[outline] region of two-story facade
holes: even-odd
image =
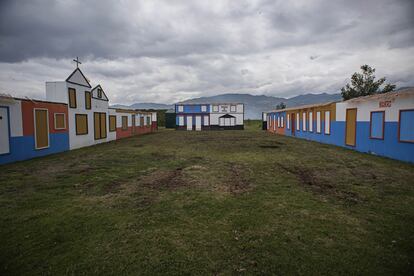
[[[240,130],[244,129],[244,105],[241,103],[233,103],[195,104],[179,103],[175,105],[176,121],[176,130],[194,130],[198,131],[205,130]]]
[[[78,67],[65,81],[46,82],[46,99],[49,101],[65,103],[68,105],[70,149],[79,148],[117,139],[116,138],[116,132],[107,131],[110,129],[108,117],[108,98],[100,85],[92,88],[88,80]]]

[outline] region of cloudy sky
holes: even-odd
[[[376,67],[378,76],[386,76],[388,80],[400,86],[414,86],[414,2],[393,0],[321,1],[304,0],[300,1],[255,0],[249,1],[233,0],[186,1],[88,0],[32,0],[10,1],[0,0],[0,92],[42,99],[44,95],[44,81],[65,80],[75,67],[72,59],[78,55],[82,62],[81,68],[92,84],[101,84],[113,103],[130,104],[136,102],[170,103],[190,98],[228,93],[246,93],[288,97],[306,93],[337,92],[363,63]]]

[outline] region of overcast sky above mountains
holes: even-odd
[[[112,104],[119,103],[125,104],[139,102],[171,103],[191,98],[227,93],[245,93],[289,97],[304,93],[337,92],[363,63],[376,67],[378,76],[384,76],[399,86],[414,86],[414,1],[383,0],[327,1],[278,1],[274,0],[252,1],[187,1],[107,1],[35,0],[9,1],[1,0],[0,8],[0,92],[7,92],[19,96],[44,98],[44,81],[63,80],[71,73],[75,66],[71,60],[78,55],[83,62],[81,68],[93,84],[101,83],[110,98]]]

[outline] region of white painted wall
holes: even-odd
[[[1,107],[0,105],[0,154],[6,154],[10,152],[9,125],[9,118],[8,109],[5,107]]]
[[[116,140],[116,130],[112,132],[109,131],[109,115],[115,115],[116,117],[116,113],[115,109],[108,109],[108,111],[107,116],[108,114],[107,121],[107,140],[109,141]],[[117,124],[116,127],[118,126]]]
[[[192,128],[192,116],[186,116],[186,120],[187,120],[186,124],[187,126],[187,130],[190,130],[191,132]]]
[[[65,81],[58,81],[54,82],[46,82],[46,99],[47,101],[64,103],[68,103],[68,97],[67,93],[68,93],[67,89],[67,85]],[[65,91],[66,89],[66,94],[61,91]]]
[[[109,116],[108,101],[99,99],[91,98],[91,109],[87,110],[85,107],[85,92],[87,91],[91,92],[91,88],[67,82],[46,82],[46,101],[59,102],[68,104],[68,113],[69,139],[70,149],[74,149],[110,141],[116,139],[116,132],[109,132]],[[94,112],[101,112],[106,113],[107,137],[103,139],[95,140],[94,133]],[[86,114],[88,117],[88,134],[84,135],[76,135],[76,124],[75,115],[77,114]],[[76,108],[69,108],[68,88],[74,88],[76,91]]]
[[[228,114],[235,117],[236,122],[236,125],[243,125],[244,123],[244,108],[243,104],[235,104],[236,108],[236,112],[231,112],[231,108],[232,104],[222,103],[218,103],[216,104],[211,104],[210,107],[210,125],[220,125],[220,123],[219,118],[224,115]],[[213,106],[218,106],[218,111],[214,111]]]
[[[201,131],[201,116],[195,116],[195,127],[197,131]]]
[[[131,127],[132,125],[132,114],[130,113],[118,111],[117,113],[116,111],[117,119],[117,128],[122,128],[122,118],[123,116],[127,116],[128,120],[127,119],[128,123],[128,127]],[[138,117],[135,119],[139,119]]]
[[[391,101],[391,107],[380,107],[379,104],[381,101],[385,101],[387,99],[382,99],[368,100],[356,102],[347,102],[349,101],[341,102],[336,104],[336,121],[346,121],[346,109],[351,108],[358,108],[357,113],[357,121],[361,121],[370,122],[370,111],[385,111],[385,121],[390,122],[398,122],[399,116],[399,110],[404,109],[412,109],[414,105],[414,93],[408,94],[407,92],[406,94],[396,97]]]
[[[9,112],[10,118],[9,116],[10,124],[10,136],[12,137],[23,136],[23,126],[22,117],[21,102],[20,100],[12,99],[8,99],[4,100],[0,99],[0,106],[6,106],[9,108]]]

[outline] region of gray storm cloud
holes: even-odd
[[[377,68],[377,75],[383,75],[400,86],[414,85],[414,5],[412,1],[232,1],[62,1],[33,0],[29,1],[0,1],[0,91],[9,92],[17,96],[44,97],[44,81],[64,79],[75,66],[69,61],[77,55],[83,60],[82,69],[93,83],[102,83],[114,104],[144,101],[169,103],[193,97],[213,95],[223,93],[245,93],[281,96],[292,96],[304,93],[337,92],[360,65],[367,63]]]

